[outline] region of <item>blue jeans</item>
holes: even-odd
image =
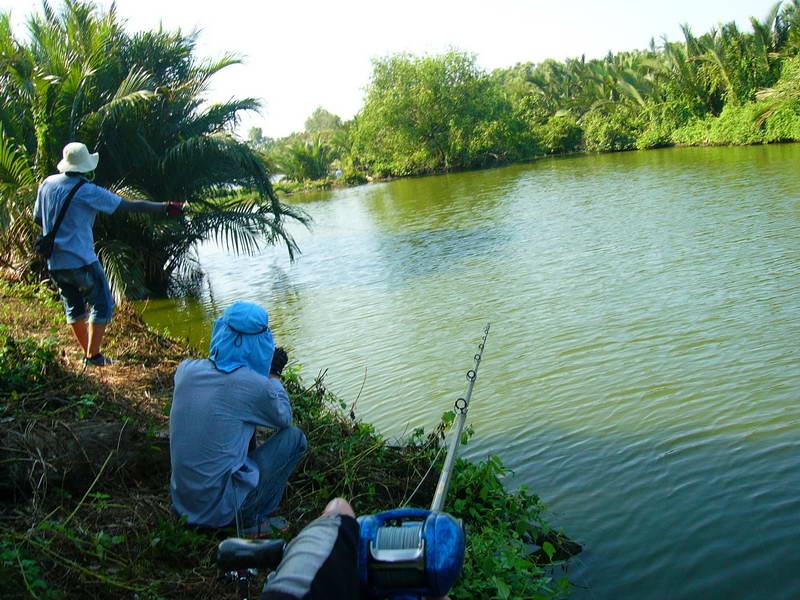
[[[67,320],[69,324],[88,319],[91,323],[106,324],[110,322],[114,311],[114,302],[107,279],[99,262],[94,262],[79,268],[54,270],[49,273],[51,277],[57,285],[62,298],[66,313]],[[91,305],[91,313],[87,309],[87,304]]]
[[[307,441],[303,432],[296,427],[291,426],[273,433],[263,444],[248,455],[257,463],[260,473],[258,486],[248,494],[241,508],[242,525],[251,526],[261,521],[278,507],[289,477],[307,449]]]

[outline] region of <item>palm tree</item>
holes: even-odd
[[[753,39],[756,56],[761,63],[761,67],[772,75],[777,76],[776,67],[779,63],[778,58],[789,40],[790,22],[786,17],[791,14],[792,4],[783,11],[781,7],[783,2],[776,2],[762,22],[752,16],[750,20],[753,30]]]
[[[671,102],[677,102],[688,107],[694,116],[702,116],[708,112],[717,113],[721,110],[721,102],[718,96],[710,96],[707,90],[699,68],[699,63],[692,58],[691,52],[696,51],[696,42],[688,27],[684,25],[683,30],[687,43],[669,42],[664,38],[660,60],[656,60],[651,64],[655,67],[654,76],[658,87],[663,90],[664,101]]]
[[[784,3],[784,7],[781,16],[781,20],[786,30],[786,40],[782,49],[786,55],[792,56],[800,54],[800,0],[791,0]]]
[[[321,133],[304,139],[295,139],[279,150],[277,158],[278,167],[287,179],[298,182],[323,179],[328,175],[329,169],[336,156],[333,146],[323,141]]]
[[[60,22],[47,3],[43,3],[44,17],[29,20],[31,43],[26,47],[13,36],[8,15],[0,15],[0,41],[1,55],[0,84],[4,100],[0,108],[0,127],[2,208],[3,220],[10,225],[5,232],[2,258],[5,266],[24,271],[31,263],[29,244],[34,229],[29,215],[37,184],[56,162],[64,143],[77,138],[80,131],[87,128],[83,118],[138,97],[125,92],[137,84],[131,79],[117,78],[117,90],[104,87],[108,70],[114,68],[107,49],[120,32],[112,18],[92,19],[86,6],[68,2],[65,6],[64,19]]]
[[[102,140],[103,148],[111,159],[105,177],[129,194],[160,200],[192,199],[192,218],[184,221],[155,221],[132,214],[100,220],[101,238],[111,243],[99,244],[112,273],[119,273],[118,281],[140,280],[139,271],[127,272],[130,266],[140,270],[147,287],[163,292],[174,272],[192,264],[193,250],[199,242],[213,239],[238,252],[253,254],[264,245],[283,241],[291,257],[298,249],[285,227],[287,218],[305,222],[304,213],[278,201],[270,183],[270,174],[258,151],[229,134],[241,111],[259,108],[252,98],[203,107],[201,99],[211,77],[227,66],[239,61],[229,55],[215,62],[197,64],[193,57],[195,39],[175,33],[153,32],[136,36],[127,41],[122,52],[124,63],[145,68],[158,81],[159,94],[140,111],[130,110],[117,115]],[[132,264],[128,256],[135,255],[144,241],[149,249],[147,254]],[[147,289],[129,289],[129,294],[140,297]]]
[[[234,251],[251,253],[268,243],[284,242],[291,257],[298,248],[285,226],[287,219],[306,222],[305,214],[278,201],[269,180],[269,173],[257,152],[231,134],[242,110],[258,109],[259,103],[251,98],[207,106],[202,100],[210,78],[224,68],[240,61],[231,55],[214,62],[198,62],[194,57],[195,37],[161,31],[128,36],[118,21],[113,7],[101,15],[93,4],[68,0],[58,15],[43,1],[43,17],[30,17],[31,44],[27,47],[13,38],[7,19],[0,18],[0,60],[4,61],[2,93],[12,100],[0,107],[0,186],[3,207],[0,218],[17,221],[30,219],[12,199],[23,196],[30,211],[35,188],[30,182],[43,178],[56,162],[64,142],[79,139],[102,154],[96,176],[97,183],[126,195],[159,201],[193,199],[191,217],[176,222],[125,214],[98,220],[96,240],[99,253],[117,295],[164,294],[172,274],[193,263],[193,250],[200,241],[216,239]],[[25,269],[25,253],[16,252],[2,258],[19,269]]]

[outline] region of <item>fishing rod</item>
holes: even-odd
[[[479,350],[474,356],[475,364],[474,368],[469,370],[466,375],[468,382],[465,397],[456,399],[453,410],[457,413],[456,427],[448,451],[431,506],[431,511],[441,511],[446,497],[455,461],[457,449],[463,430],[475,381],[491,324],[487,324],[483,337],[478,346]]]
[[[447,494],[475,381],[490,328],[488,323],[476,353],[474,367],[467,372],[467,388],[464,397],[455,400],[454,409],[458,414],[452,438],[430,509],[401,508],[373,515],[359,517],[360,535],[358,552],[359,576],[366,588],[376,597],[387,596],[396,600],[445,596],[461,573],[465,549],[465,535],[461,521],[442,511]]]

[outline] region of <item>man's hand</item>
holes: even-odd
[[[184,211],[184,202],[180,201],[171,201],[166,203],[166,214],[172,217],[181,215]]]
[[[286,365],[288,361],[288,355],[283,347],[277,347],[274,352],[270,369],[270,375],[275,375],[280,377],[283,369]]]

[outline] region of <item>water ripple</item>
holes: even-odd
[[[358,396],[357,413],[393,438],[419,425],[430,429],[463,391],[478,336],[488,320],[493,324],[469,416],[478,434],[464,451],[471,459],[498,453],[514,472],[510,485],[526,484],[542,496],[557,524],[584,544],[587,551],[568,569],[579,598],[800,598],[800,554],[794,550],[800,535],[800,345],[800,212],[797,205],[799,145],[769,147],[684,149],[560,159],[464,175],[414,179],[329,193],[303,205],[316,220],[313,231],[296,230],[303,254],[292,264],[279,248],[236,261],[214,248],[200,253],[212,287],[211,313],[235,299],[259,300],[269,307],[275,331],[310,377],[326,368],[328,385],[349,404]]]

